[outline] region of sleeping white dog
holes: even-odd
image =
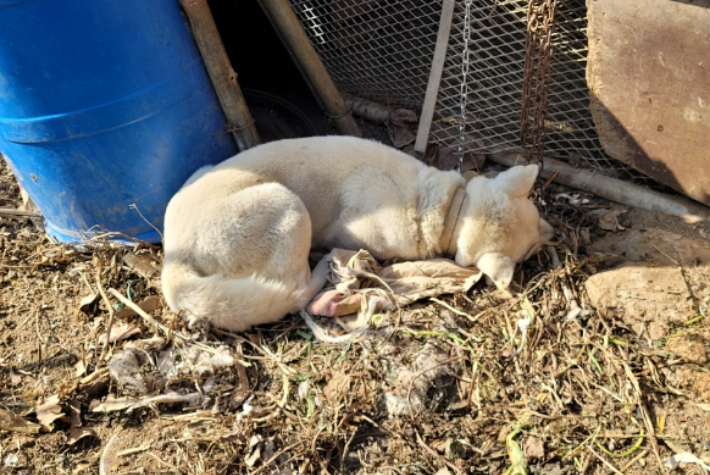
[[[324,257],[311,272],[308,259],[311,248],[367,249],[378,260],[392,259],[417,260],[443,255],[452,256],[461,267],[477,266],[497,287],[504,289],[510,285],[515,265],[534,253],[542,242],[552,239],[553,231],[528,198],[538,173],[537,165],[513,167],[493,178],[476,176],[467,181],[457,172],[436,170],[401,152],[376,142],[352,137],[330,136],[284,140],[264,144],[239,154],[215,166],[198,169],[170,201],[165,217],[162,289],[171,310],[184,316],[191,325],[202,319],[225,330],[242,331],[256,324],[274,322],[305,307],[325,285],[329,256]]]

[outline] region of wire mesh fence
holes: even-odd
[[[396,105],[421,110],[424,98],[437,36],[442,0],[289,0],[323,62],[341,91],[387,105]],[[470,64],[467,78],[466,151],[484,153],[520,149],[520,120],[526,45],[526,19],[528,0],[472,0],[471,11]],[[548,94],[549,107],[546,123],[546,153],[579,165],[585,165],[610,175],[648,184],[651,180],[604,153],[589,110],[589,94],[586,82],[587,26],[585,0],[558,0],[555,16],[554,50],[550,86]],[[431,130],[431,142],[454,147],[459,139],[465,0],[457,0],[445,63]]]
[[[442,0],[291,0],[291,4],[312,43],[336,84],[341,91],[387,105],[399,105],[416,109],[421,107],[426,89],[436,39]]]

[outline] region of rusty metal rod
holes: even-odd
[[[352,111],[353,114],[360,117],[373,122],[384,124],[388,122],[394,110],[381,104],[354,96],[346,93],[341,93],[345,103]]]
[[[277,33],[295,61],[298,67],[329,117],[334,120],[339,130],[344,134],[360,137],[362,134],[333,81],[309,40],[287,0],[259,0],[260,5],[269,18]]]
[[[689,223],[710,222],[710,208],[685,198],[666,195],[632,183],[614,178],[592,171],[577,169],[565,163],[547,157],[543,159],[545,165],[541,174],[542,178],[548,178],[557,171],[554,181],[563,185],[591,193],[599,197],[625,205],[653,211],[659,211],[670,215],[679,216]],[[502,165],[510,167],[520,164],[528,163],[527,157],[516,153],[499,153],[486,156],[489,160]]]
[[[239,150],[242,151],[260,144],[260,139],[252,118],[237,80],[237,73],[233,70],[212,15],[207,0],[180,0],[180,4],[188,16],[196,42],[226,118]]]
[[[22,210],[7,208],[0,208],[0,216],[24,217],[42,217],[42,214],[38,211]]]

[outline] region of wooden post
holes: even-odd
[[[180,0],[180,4],[185,11],[190,21],[196,42],[226,118],[239,150],[243,151],[261,143],[251,115],[237,80],[237,74],[232,67],[206,0]]]
[[[259,0],[260,5],[267,15],[282,41],[286,46],[306,80],[328,115],[334,120],[339,130],[344,134],[360,137],[362,134],[351,113],[345,104],[330,76],[309,40],[287,0]]]

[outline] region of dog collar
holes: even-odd
[[[440,241],[446,245],[445,251],[446,255],[453,256],[451,250],[456,229],[459,224],[459,220],[467,195],[465,188],[461,187],[456,190],[447,214],[444,224],[444,231],[442,235],[442,241]]]

